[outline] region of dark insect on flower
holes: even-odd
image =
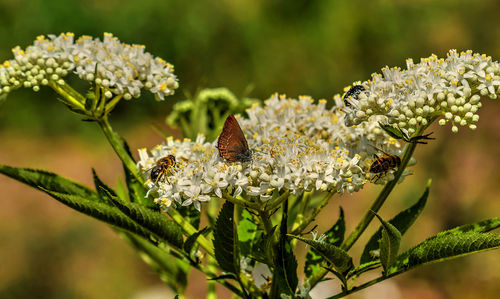
[[[374,155],[376,158],[374,162],[370,166],[369,172],[376,174],[373,179],[374,183],[383,176],[386,175],[389,170],[399,167],[401,163],[401,160],[399,156],[389,154],[375,147],[378,150],[384,153],[384,154],[381,158],[375,154]]]
[[[361,85],[355,85],[349,89],[345,94],[343,98],[343,100],[345,103],[345,105],[349,107],[353,105],[349,102],[350,97],[351,98],[357,99],[358,95],[363,91],[366,89]]]
[[[248,146],[248,144],[243,132],[237,121],[233,115],[229,115],[226,119],[224,124],[223,129],[218,139],[217,146],[219,153],[220,157],[230,162],[250,162],[252,159],[252,153]]]
[[[167,175],[170,170],[174,167],[175,167],[176,161],[175,157],[173,155],[169,155],[167,156],[162,158],[157,161],[155,166],[151,169],[150,179],[156,184],[161,178]],[[168,183],[168,178],[167,181]]]

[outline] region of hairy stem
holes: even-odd
[[[341,246],[342,250],[348,251],[352,247],[368,226],[382,206],[393,189],[399,180],[412,156],[415,150],[417,143],[408,143],[402,158],[401,163],[394,175],[394,179],[386,184],[383,189],[354,230],[344,241]],[[328,271],[324,269],[319,269],[309,281],[312,288],[326,275]],[[414,134],[416,136],[424,132],[427,127],[422,127]]]
[[[98,122],[104,134],[113,148],[115,152],[127,168],[134,176],[138,181],[144,184],[144,178],[139,172],[136,166],[136,164],[127,152],[123,146],[121,137],[115,132],[113,130],[108,121],[106,116]]]

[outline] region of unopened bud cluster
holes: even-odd
[[[15,89],[22,87],[31,88],[35,91],[39,90],[40,86],[54,84],[65,85],[64,77],[71,73],[76,73],[78,77],[102,88],[106,97],[111,98],[120,94],[124,99],[138,98],[141,94],[141,89],[145,88],[154,94],[157,99],[163,100],[165,96],[171,95],[178,86],[177,78],[173,73],[173,66],[163,60],[148,53],[143,45],[129,45],[121,42],[111,34],[105,33],[102,41],[98,38],[93,38],[89,36],[82,36],[75,41],[73,33],[64,33],[57,36],[53,35],[37,37],[33,44],[24,50],[18,46],[13,49],[14,59],[5,61],[0,67],[0,94],[6,94]]]
[[[495,100],[500,94],[500,67],[498,61],[493,61],[491,57],[467,51],[459,53],[455,50],[450,50],[446,58],[439,58],[435,55],[422,59],[420,63],[415,64],[411,59],[407,59],[407,69],[403,70],[397,67],[382,69],[382,74],[373,74],[372,79],[361,83],[365,90],[349,100],[350,104],[345,110],[348,114],[347,125],[357,125],[376,115],[382,115],[386,117],[387,123],[397,126],[412,135],[421,126],[425,127],[434,120],[441,117],[438,124],[443,125],[449,122],[452,124],[452,132],[458,132],[458,126],[467,126],[471,129],[475,129],[480,116],[476,113],[481,106],[481,97],[489,97]]]

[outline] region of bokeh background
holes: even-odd
[[[304,94],[329,99],[353,81],[364,80],[384,66],[404,66],[406,58],[418,59],[434,53],[443,57],[449,49],[470,49],[500,59],[500,2],[496,0],[468,1],[418,1],[376,0],[369,1],[259,0],[190,1],[116,0],[101,1],[51,0],[0,0],[0,60],[11,59],[10,49],[18,45],[26,47],[40,34],[71,32],[96,36],[110,31],[123,42],[145,44],[149,52],[174,64],[181,84],[177,94],[158,103],[148,94],[138,100],[120,103],[111,118],[114,127],[128,139],[132,148],[150,147],[161,142],[163,138],[152,129],[153,123],[180,138],[179,132],[166,126],[164,120],[174,103],[202,88],[226,86],[237,95],[264,99],[276,91],[294,97]],[[0,175],[0,298],[157,298],[168,298],[168,290],[138,256],[104,224],[73,211],[45,195]],[[417,148],[415,174],[398,187],[380,213],[387,219],[416,200],[423,190],[428,177],[434,180],[427,208],[406,235],[402,247],[407,248],[440,231],[458,225],[500,215],[500,117],[500,102],[485,99],[477,131],[461,129],[458,134],[452,134],[450,128],[432,127],[438,140]],[[48,169],[89,185],[92,181],[90,167],[94,168],[109,185],[117,185],[121,179],[121,166],[96,125],[83,122],[55,100],[56,95],[49,89],[43,89],[37,94],[25,89],[16,91],[0,107],[0,164]],[[491,251],[449,262],[426,266],[356,294],[352,298],[493,298],[500,293],[500,252]],[[338,204],[344,207],[350,232],[381,187],[369,186],[357,194],[336,198],[319,217],[320,231],[325,231],[338,214]],[[193,272],[187,294],[191,299],[203,296],[206,287],[202,276]],[[372,226],[354,249],[358,253],[376,225]],[[315,293],[333,294],[335,287],[327,284]],[[306,250],[300,247],[297,254],[302,255]]]

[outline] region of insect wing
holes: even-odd
[[[225,159],[231,162],[235,162],[238,161],[242,162],[246,162],[251,160],[251,153],[249,149],[247,141],[242,130],[237,121],[233,115],[229,115],[226,119],[223,128],[222,132],[218,139],[218,148],[220,156]]]

